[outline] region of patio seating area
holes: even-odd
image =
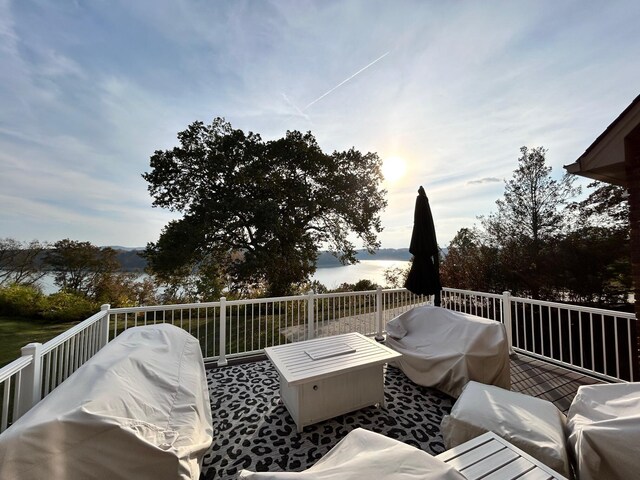
[[[428,298],[417,297],[404,289],[378,289],[374,291],[303,295],[290,297],[209,302],[194,304],[164,305],[113,309],[103,304],[101,311],[45,344],[32,343],[23,348],[21,357],[0,369],[0,434],[9,436],[13,424],[59,388],[71,376],[131,327],[169,323],[184,330],[197,339],[206,368],[206,382],[212,413],[214,442],[204,455],[200,479],[237,478],[240,470],[299,472],[311,467],[349,433],[360,427],[400,441],[435,456],[446,450],[441,429],[442,418],[450,413],[456,399],[433,388],[416,384],[399,368],[381,365],[378,378],[384,381],[384,406],[368,407],[342,415],[333,411],[331,419],[309,424],[300,432],[282,399],[278,372],[265,354],[270,350],[305,341],[357,332],[371,339],[386,336],[388,347],[390,319],[430,302]],[[511,390],[551,401],[566,415],[580,385],[627,382],[637,378],[634,346],[635,318],[634,314],[514,297],[507,292],[500,294],[444,289],[442,301],[446,309],[473,315],[502,324],[514,353],[502,363],[509,365]],[[313,405],[307,409],[314,422],[321,418]],[[356,402],[356,406],[379,403],[380,394],[373,403]],[[314,359],[316,350],[305,352]],[[315,391],[316,377],[310,387]]]
[[[361,427],[401,441],[434,455],[444,452],[445,448],[440,429],[440,421],[452,408],[454,399],[434,389],[413,384],[399,369],[387,367],[385,371],[385,406],[381,408],[370,407],[306,427],[299,433],[284,404],[279,401],[279,382],[277,372],[265,357],[257,357],[254,361],[221,367],[210,366],[207,373],[211,401],[214,431],[214,441],[210,450],[205,454],[201,479],[235,479],[242,468],[257,471],[299,471],[307,469],[316,462],[353,429]],[[566,412],[579,386],[601,383],[594,379],[523,355],[513,355],[511,359],[511,382],[513,390],[552,401],[561,411]]]

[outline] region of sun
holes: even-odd
[[[382,173],[384,177],[385,181],[392,183],[397,181],[403,177],[406,171],[406,164],[405,160],[400,157],[394,156],[384,158],[382,166]]]

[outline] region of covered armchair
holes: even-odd
[[[387,323],[387,346],[403,354],[401,358],[392,363],[398,367],[414,382],[421,385],[435,388],[449,395],[457,398],[466,384],[471,380],[510,389],[510,379],[509,345],[505,328],[502,323],[468,314],[431,306],[420,306],[401,314]]]

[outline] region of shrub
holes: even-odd
[[[80,321],[85,319],[97,312],[100,308],[98,304],[77,293],[60,291],[50,295],[45,298],[41,312],[42,317],[48,320],[55,321]]]
[[[42,307],[45,297],[37,287],[17,284],[13,284],[5,287],[0,287],[0,314],[10,316],[33,317],[37,317]]]

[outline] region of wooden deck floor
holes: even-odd
[[[546,362],[522,355],[511,355],[511,390],[523,393],[551,401],[562,411],[566,414],[578,389],[582,385],[590,385],[604,382]]]

